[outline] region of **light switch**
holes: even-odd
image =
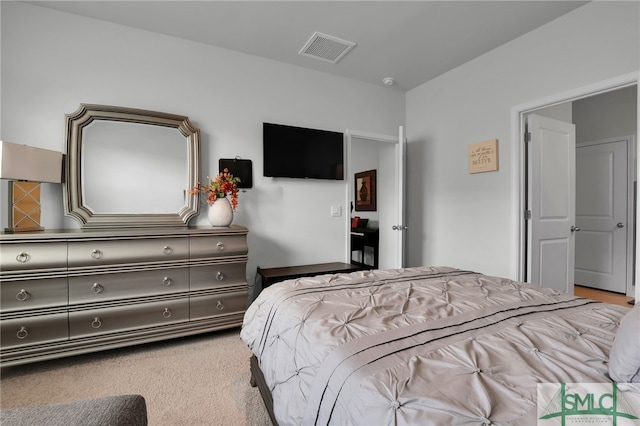
[[[342,210],[341,206],[331,206],[331,216],[334,217],[338,217],[342,216]]]

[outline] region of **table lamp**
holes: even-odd
[[[19,232],[42,231],[43,229],[40,224],[41,211],[40,194],[40,183],[44,182],[55,183],[62,183],[62,152],[38,148],[4,141],[0,141],[0,179],[9,180],[9,201],[8,226],[4,231],[10,233]]]

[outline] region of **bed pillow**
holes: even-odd
[[[617,382],[627,382],[640,383],[640,303],[637,303],[623,318],[617,331],[610,354],[609,361],[609,374],[612,379]]]

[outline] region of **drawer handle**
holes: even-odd
[[[219,252],[220,251],[224,251],[225,248],[223,242],[218,242],[216,246]]]
[[[94,283],[92,287],[91,288],[92,293],[97,294],[99,294],[103,292],[104,288],[98,283]]]
[[[166,319],[170,318],[172,315],[172,313],[170,309],[169,308],[165,308],[162,314],[162,316]]]
[[[102,325],[101,319],[99,317],[95,317],[92,322],[91,325],[92,328],[97,329],[101,327]]]
[[[29,292],[24,289],[21,289],[19,293],[17,293],[16,298],[17,300],[22,302],[28,300],[31,296]]]
[[[24,252],[20,252],[16,257],[16,260],[20,263],[25,263],[29,261],[30,257],[28,253]]]
[[[224,274],[221,272],[217,272],[216,277],[217,280],[220,281],[224,280],[225,278]]]
[[[167,277],[164,277],[163,280],[163,284],[166,286],[171,286],[173,282],[171,278]]]
[[[94,259],[101,259],[103,254],[102,253],[100,250],[96,249],[94,249],[91,253],[91,257]]]
[[[162,252],[166,255],[170,255],[172,252],[173,251],[171,247],[167,246],[164,246]]]
[[[216,307],[217,309],[221,311],[224,310],[224,306],[222,302],[220,301],[218,301]]]
[[[24,327],[20,327],[19,331],[16,333],[16,337],[21,340],[26,338],[28,335],[29,334],[27,329]]]

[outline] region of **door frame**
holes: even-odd
[[[578,88],[515,106],[511,108],[511,140],[514,141],[511,154],[512,174],[512,215],[512,257],[511,262],[512,275],[518,280],[523,280],[526,270],[526,249],[525,245],[527,232],[527,228],[525,220],[526,192],[526,159],[524,146],[525,142],[525,115],[540,109],[597,95],[635,85],[638,86],[640,82],[640,73],[633,72]],[[639,249],[636,253],[636,267],[635,276],[639,276],[640,263],[638,259]],[[640,300],[640,285],[636,285],[635,294],[636,299]],[[634,220],[638,223],[640,209],[637,210]],[[638,169],[640,165],[640,160],[636,166],[636,175],[639,176]],[[640,233],[636,228],[636,239],[640,241],[638,237]],[[640,87],[637,91],[640,106]],[[640,123],[640,117],[636,120]]]

